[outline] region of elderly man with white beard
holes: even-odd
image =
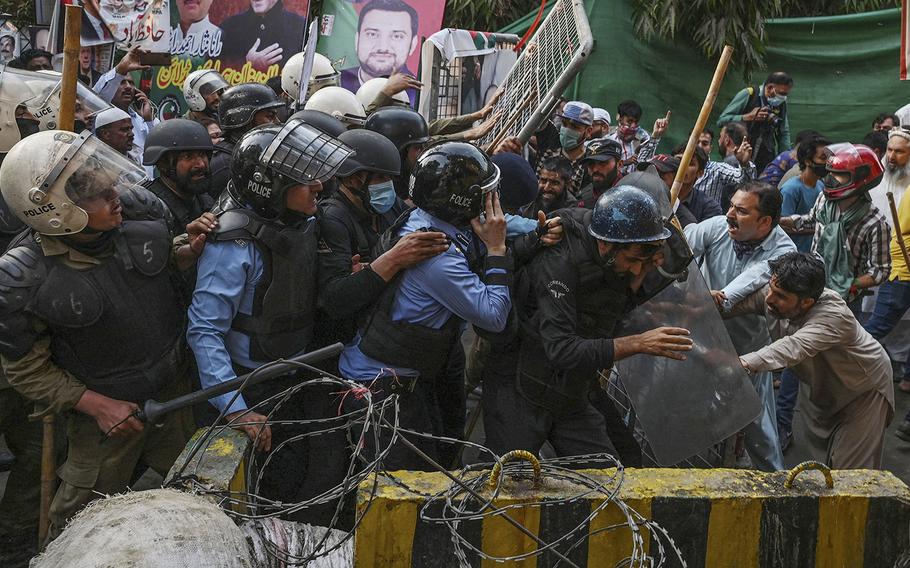
[[[910,183],[910,131],[897,126],[888,132],[888,141],[886,153],[882,160],[884,168],[884,176],[881,183],[870,192],[873,204],[883,212],[894,234],[894,228],[887,196],[888,190],[893,193],[896,206],[900,207],[903,195]],[[910,367],[906,363],[910,358],[910,315],[905,314],[901,319],[897,320],[892,331],[883,337],[876,337],[885,348],[893,362],[897,362],[904,368],[902,373],[895,369],[895,381],[910,373]],[[874,295],[866,297],[863,302],[863,312],[872,315],[878,298],[878,290]],[[898,388],[910,393],[910,381],[902,380]],[[901,226],[906,232],[907,227]]]

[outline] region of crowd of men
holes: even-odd
[[[302,77],[303,57],[289,57],[279,85],[229,84],[214,70],[195,70],[182,85],[189,110],[184,117],[161,121],[129,75],[144,67],[134,50],[78,95],[77,133],[55,130],[21,99],[0,100],[15,117],[19,134],[1,138],[4,254],[0,259],[0,425],[15,459],[0,508],[3,566],[23,566],[36,547],[42,414],[64,416],[68,424],[50,517],[52,539],[80,509],[99,495],[124,491],[146,467],[165,474],[196,427],[230,421],[265,454],[307,429],[296,421],[358,412],[368,403],[363,396],[308,389],[294,394],[274,413],[274,394],[315,376],[305,371],[214,398],[208,411],[188,408],[167,414],[157,426],[141,423],[135,411],[147,399],[165,400],[241,376],[271,361],[341,341],[344,351],[325,368],[370,390],[374,402],[398,395],[398,427],[433,435],[408,438],[445,467],[461,467],[460,447],[445,440],[465,438],[466,382],[481,382],[485,445],[499,455],[518,448],[538,453],[548,443],[557,456],[614,453],[628,466],[642,466],[642,453],[629,424],[608,398],[598,372],[633,354],[683,360],[694,347],[688,329],[662,326],[633,336],[616,333],[626,315],[661,292],[694,257],[743,365],[762,401],[762,412],[743,432],[749,465],[767,471],[782,469],[797,398],[805,416],[807,441],[819,457],[835,468],[878,468],[894,404],[891,359],[905,360],[910,274],[903,240],[892,223],[910,229],[910,199],[901,199],[910,178],[910,133],[893,114],[878,116],[863,143],[833,142],[815,131],[799,132],[791,149],[786,102],[794,81],[782,71],[739,93],[720,114],[718,131],[704,130],[689,164],[683,162],[684,147],[657,152],[672,115],[668,112],[645,130],[642,107],[632,99],[618,103],[615,117],[582,101],[565,101],[526,145],[510,137],[488,153],[470,142],[489,132],[491,104],[471,115],[428,123],[410,107],[408,93],[421,85],[403,73],[365,83],[357,95],[338,86],[339,74],[320,56],[310,77]],[[288,503],[317,495],[340,481],[348,469],[351,444],[377,450],[392,438],[391,429],[361,440],[355,428],[286,447],[274,456],[259,488],[264,497]],[[25,71],[0,75],[0,94],[50,68],[49,55],[31,50],[11,65]],[[430,469],[428,463],[399,443],[384,458],[385,469]],[[301,520],[327,523],[335,510],[300,512]],[[466,353],[461,338],[468,327],[476,338]],[[670,187],[679,178],[678,202],[671,204]],[[897,433],[910,441],[910,420]],[[899,218],[888,215],[892,193]]]

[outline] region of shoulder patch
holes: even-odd
[[[328,254],[333,252],[331,248],[328,245],[323,238],[319,238],[317,242],[317,253]]]

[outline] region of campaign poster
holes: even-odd
[[[364,1],[342,0],[324,0],[320,25],[320,35],[317,50],[334,62],[341,70],[341,86],[355,93],[364,82],[377,77],[386,77],[398,71],[417,76],[420,60],[420,46],[425,38],[440,30],[446,0],[372,0]],[[412,106],[416,106],[416,91],[410,90],[409,95]]]
[[[19,55],[20,50],[19,41],[19,35],[17,31],[6,29],[0,29],[0,64],[6,65],[12,60]]]
[[[63,49],[63,30],[65,15],[64,5],[75,5],[82,7],[82,18],[80,36],[80,45],[84,47],[115,44],[118,49],[127,50],[135,46],[152,52],[163,53],[168,51],[170,40],[170,0],[61,0],[55,6],[51,27],[53,37],[50,45],[55,46],[48,51],[59,54]]]
[[[194,70],[211,68],[220,72],[231,85],[251,82],[264,83],[275,77],[279,77],[284,64],[291,56],[302,51],[309,7],[309,0],[178,0],[171,0],[170,66],[154,68],[150,99],[157,105],[159,117],[163,119],[184,114],[188,110],[182,95],[183,80]]]

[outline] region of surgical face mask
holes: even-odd
[[[571,150],[578,147],[581,143],[581,134],[573,129],[563,126],[561,126],[559,134],[559,138],[561,146],[564,150]]]
[[[827,169],[826,164],[813,164],[812,168],[816,176],[820,178],[824,178],[827,174]]]
[[[393,181],[389,180],[387,181],[369,185],[370,203],[372,209],[381,214],[390,210],[394,204],[396,199],[396,195]]]
[[[781,105],[787,101],[787,96],[783,95],[776,94],[768,99],[768,104],[773,107],[777,107]]]

